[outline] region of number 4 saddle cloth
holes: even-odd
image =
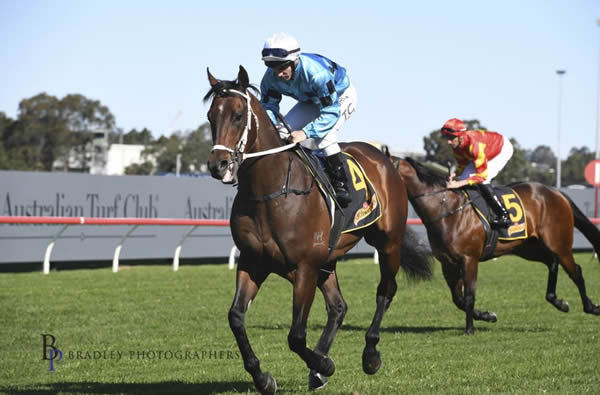
[[[485,260],[491,258],[496,245],[497,240],[503,241],[507,241],[527,238],[527,231],[526,212],[524,208],[520,197],[513,189],[503,186],[494,186],[494,191],[497,196],[509,213],[509,217],[513,223],[507,227],[496,229],[492,228],[488,220],[495,217],[495,213],[490,208],[485,200],[481,195],[478,188],[465,188],[462,191],[472,203],[474,209],[482,222],[486,235],[486,244],[482,255],[481,260]]]
[[[307,166],[313,175],[328,206],[331,222],[329,245],[330,251],[337,244],[340,234],[350,232],[369,226],[381,217],[381,209],[376,191],[361,165],[350,154],[343,152],[344,158],[343,163],[347,178],[347,187],[353,201],[346,207],[342,209],[336,205],[328,191],[332,191],[331,185],[325,185],[330,183],[322,158],[314,154],[300,155],[305,162],[310,162]]]

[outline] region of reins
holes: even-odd
[[[465,203],[456,208],[438,216],[432,219],[422,220],[423,223],[433,223],[439,221],[444,218],[448,217],[462,210],[466,207],[473,203],[469,198]],[[446,192],[450,189],[446,188],[441,190],[429,191],[418,195],[410,196],[411,199],[415,199],[423,197],[436,195],[442,193],[444,194],[440,202],[440,205],[443,206],[446,201]]]
[[[466,202],[457,208],[436,217],[432,219],[426,221],[424,220],[421,222],[426,223],[433,223],[450,216],[462,210],[466,207],[470,205],[472,202],[471,200],[467,200]]]
[[[434,195],[448,191],[447,187],[446,189],[438,190],[434,191],[430,191],[420,194],[412,196],[410,197],[414,198],[418,198],[426,196]]]

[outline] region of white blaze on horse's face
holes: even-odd
[[[209,166],[212,176],[227,184],[235,183],[237,180],[237,174],[238,164],[234,159],[234,154],[239,148],[245,126],[247,108],[244,98],[235,96],[222,96],[215,99],[209,111],[208,116],[211,125],[214,148],[209,158]]]

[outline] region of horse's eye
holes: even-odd
[[[233,116],[233,121],[237,123],[240,123],[242,119],[243,114],[240,112],[235,112]]]

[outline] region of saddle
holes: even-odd
[[[507,241],[527,238],[526,213],[520,197],[513,189],[503,186],[494,186],[494,192],[508,211],[513,224],[507,228],[493,229],[490,224],[489,219],[495,217],[495,213],[491,210],[483,196],[479,193],[479,188],[465,187],[462,191],[472,203],[473,208],[482,222],[486,236],[486,240],[483,252],[480,261],[491,259],[498,240],[503,241]]]
[[[325,167],[325,158],[313,151],[300,148],[296,151],[312,174],[327,205],[331,220],[331,224],[328,247],[330,253],[334,249],[341,234],[351,232],[369,226],[381,217],[381,210],[376,191],[359,163],[350,154],[343,152],[344,159],[342,163],[348,179],[348,191],[353,201],[345,209],[335,202],[335,193]]]

